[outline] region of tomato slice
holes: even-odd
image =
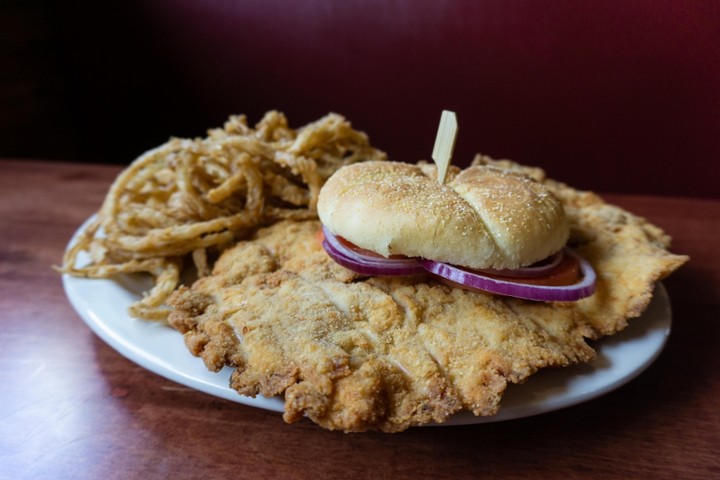
[[[343,244],[346,247],[364,256],[376,258],[404,259],[410,258],[403,255],[390,255],[389,257],[385,257],[377,253],[370,250],[364,249],[352,243],[340,236],[336,236],[339,242]]]
[[[492,274],[485,272],[469,270],[468,271],[491,278],[524,284],[552,286],[566,286],[576,284],[580,278],[580,263],[574,256],[566,254],[558,265],[545,275],[537,277],[517,277]]]

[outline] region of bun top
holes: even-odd
[[[569,235],[569,227],[561,202],[541,184],[519,173],[488,166],[474,166],[461,171],[455,168],[448,172],[446,184],[441,185],[436,181],[437,171],[434,165],[413,165],[404,163],[371,161],[354,164],[341,168],[326,183],[319,194],[318,211],[322,223],[333,233],[360,247],[386,256],[399,255],[419,257],[475,269],[489,268],[502,269],[526,266],[548,257],[563,247]]]

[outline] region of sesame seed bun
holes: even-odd
[[[540,183],[518,173],[487,166],[474,166],[461,171],[456,168],[451,169],[444,185],[437,183],[435,165],[413,165],[404,163],[370,161],[342,167],[326,183],[319,194],[318,211],[322,223],[333,233],[360,247],[385,256],[400,255],[419,257],[475,269],[491,268],[500,269],[526,266],[548,257],[564,246],[569,234],[569,227],[561,202]]]

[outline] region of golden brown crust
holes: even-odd
[[[539,303],[455,289],[426,278],[363,278],[334,263],[323,251],[317,239],[318,221],[282,222],[258,232],[254,238],[226,251],[216,264],[212,276],[199,280],[191,289],[181,289],[170,299],[174,309],[169,322],[183,333],[192,353],[201,356],[211,370],[227,364],[237,367],[230,383],[241,395],[285,395],[285,421],[294,422],[305,416],[326,428],[348,431],[380,430],[392,432],[433,421],[441,422],[463,408],[477,415],[495,415],[507,383],[520,383],[540,368],[569,365],[590,360],[596,355],[585,339],[609,335],[625,328],[629,318],[639,315],[646,307],[655,282],[679,267],[688,258],[667,252],[668,237],[655,226],[589,193],[575,191],[564,185],[543,180],[565,204],[572,227],[571,243],[593,264],[598,273],[598,294],[575,303]]]

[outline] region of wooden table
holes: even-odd
[[[720,478],[720,213],[719,200],[612,195],[606,198],[650,219],[673,235],[675,252],[689,254],[693,260],[665,282],[674,310],[673,332],[660,358],[636,380],[603,397],[571,408],[526,419],[472,426],[412,429],[400,434],[347,434],[325,431],[308,421],[286,426],[278,414],[219,399],[172,383],[128,361],[93,334],[71,308],[62,289],[60,275],[53,271],[72,233],[99,205],[119,167],[47,162],[0,160],[0,379],[0,478],[316,478],[320,479],[445,478]]]

